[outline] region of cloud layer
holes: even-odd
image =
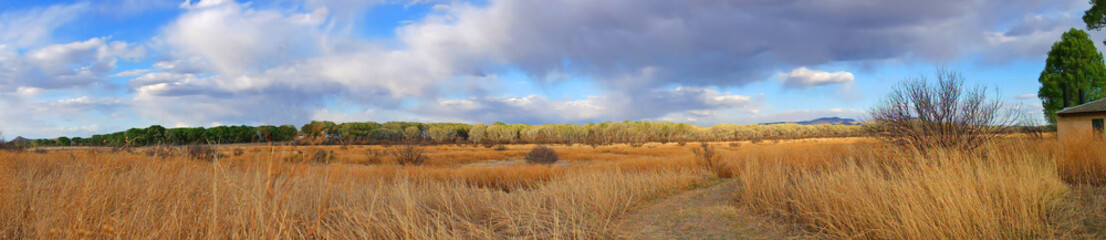
[[[800,67],[795,69],[788,73],[782,73],[778,74],[779,77],[784,86],[791,88],[804,88],[822,86],[827,85],[849,83],[854,80],[854,75],[848,72],[842,71],[835,72],[833,73],[808,69],[804,67]]]
[[[770,81],[777,72],[782,88],[806,88],[854,82],[853,73],[823,66],[876,66],[890,62],[943,62],[979,53],[992,62],[1041,57],[1055,38],[1079,19],[1066,14],[1083,2],[1034,0],[1012,1],[985,0],[893,1],[690,1],[494,0],[481,5],[464,2],[433,3],[425,15],[395,26],[393,39],[375,39],[361,34],[363,16],[377,6],[389,4],[420,5],[424,2],[302,0],[284,4],[242,3],[229,0],[193,0],[178,4],[180,13],[146,42],[112,41],[109,35],[55,43],[52,32],[98,6],[87,4],[63,5],[0,13],[0,93],[10,97],[0,105],[49,107],[63,99],[42,97],[43,92],[65,91],[63,96],[82,113],[130,114],[163,125],[209,126],[213,124],[300,124],[317,118],[350,119],[354,116],[372,117],[361,121],[412,120],[483,122],[499,121],[533,123],[652,119],[705,123],[758,121],[767,116],[763,90],[743,89],[751,84]],[[497,75],[506,71],[520,72],[532,86],[550,86],[572,81],[586,81],[597,87],[597,94],[567,98],[545,94],[519,94]],[[147,61],[149,66],[119,70],[117,61]],[[854,110],[810,110],[802,113],[854,113]],[[164,1],[127,11],[166,7]],[[20,111],[35,112],[34,107],[16,107]],[[14,118],[0,114],[0,121]]]

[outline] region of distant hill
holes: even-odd
[[[813,125],[826,124],[849,125],[859,125],[862,123],[854,119],[849,118],[831,117],[825,117],[806,121],[788,122],[782,122],[760,123],[763,125],[783,124],[792,123],[802,125]]]
[[[30,144],[31,140],[19,136],[9,141],[8,142],[8,143],[15,144]]]

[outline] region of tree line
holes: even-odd
[[[198,127],[194,128],[166,128],[159,125],[154,125],[146,128],[132,128],[125,131],[93,136],[88,138],[75,137],[71,138],[63,137],[52,139],[37,139],[30,142],[31,146],[112,146],[116,147],[131,146],[170,145],[215,144],[285,142],[294,140],[299,131],[293,125],[273,126],[222,126],[207,128]]]
[[[132,128],[124,131],[85,138],[75,137],[71,138],[39,139],[31,141],[31,146],[132,146],[254,143],[278,142],[307,145],[427,143],[436,144],[526,144],[531,143],[554,144],[581,144],[598,145],[620,143],[710,141],[766,140],[827,137],[841,137],[860,136],[863,131],[860,126],[838,125],[800,125],[796,124],[750,125],[722,124],[706,127],[682,123],[643,121],[630,121],[576,124],[549,124],[539,125],[495,123],[488,124],[394,122],[377,123],[369,122],[336,123],[328,121],[313,121],[297,129],[293,125],[271,126],[222,126],[207,128],[167,128],[157,125],[144,128]]]

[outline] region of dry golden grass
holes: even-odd
[[[1063,139],[1056,148],[1058,148],[1058,152],[1055,157],[1062,177],[1066,182],[1096,185],[1106,185],[1106,147],[1106,139],[1087,135]],[[1058,142],[1050,142],[1054,145]]]
[[[385,146],[221,146],[216,150],[223,154],[216,162],[193,161],[181,155],[161,157],[144,154],[151,148],[114,152],[98,149],[55,150],[48,153],[0,153],[0,239],[192,239],[196,238],[263,239],[281,238],[376,239],[605,239],[618,236],[616,223],[630,211],[650,201],[711,181],[718,174],[704,170],[691,150],[699,144],[649,143],[639,146],[553,146],[562,160],[553,166],[526,164],[522,157],[534,145],[508,145],[504,151],[472,146],[426,146],[429,159],[422,166],[399,166],[386,157],[378,162],[370,161],[371,153],[390,150]],[[776,143],[711,143],[726,168],[738,182],[738,204],[830,237],[849,239],[999,239],[1022,238],[1103,238],[1106,226],[1106,189],[1102,188],[1105,153],[1099,143],[1059,144],[1055,139],[1003,138],[975,153],[945,151],[926,156],[889,147],[864,138],[787,140]],[[323,150],[332,156],[327,164],[304,160]]]
[[[670,159],[665,162],[637,161],[631,158],[561,167],[520,164],[507,166],[469,167],[444,164],[440,166],[404,167],[391,165],[311,164],[281,161],[284,147],[263,147],[262,151],[250,151],[211,163],[176,157],[166,159],[152,158],[140,153],[101,153],[93,151],[57,151],[46,154],[0,152],[0,239],[115,239],[251,238],[426,239],[572,238],[579,239],[610,238],[616,235],[614,225],[621,216],[640,203],[688,188],[709,178],[704,172],[691,166],[689,159]]]
[[[740,201],[748,206],[780,218],[807,226],[811,230],[846,239],[1002,239],[1102,237],[1103,229],[1076,221],[1097,222],[1106,221],[1106,216],[1073,217],[1075,212],[1104,212],[1094,208],[1093,204],[1069,204],[1077,200],[1071,196],[1070,186],[1061,180],[1071,178],[1072,168],[1085,167],[1095,160],[1100,164],[1104,159],[1102,155],[1091,156],[1085,155],[1075,163],[1057,164],[1072,160],[1057,152],[1055,140],[1026,140],[1016,138],[1000,140],[975,153],[943,151],[927,156],[870,143],[773,146],[741,151],[730,159],[740,183]]]

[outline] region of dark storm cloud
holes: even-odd
[[[181,17],[164,30],[166,57],[155,65],[161,69],[135,79],[130,85],[139,93],[135,101],[176,104],[203,116],[168,113],[148,116],[196,123],[263,120],[265,115],[251,117],[263,101],[289,110],[268,114],[299,121],[335,102],[419,116],[474,121],[498,119],[537,123],[542,122],[643,119],[682,114],[701,117],[720,110],[757,112],[749,97],[719,92],[720,87],[741,87],[753,82],[773,79],[781,71],[841,62],[876,65],[888,60],[944,62],[972,53],[1001,56],[1004,60],[1038,56],[1055,31],[1073,16],[1039,16],[1035,13],[1068,11],[1074,1],[940,0],[936,1],[800,0],[674,1],[513,0],[491,2],[480,7],[457,2],[448,7],[438,7],[422,20],[397,26],[395,47],[332,31],[332,21],[355,24],[341,19],[353,13],[323,7],[291,11],[262,9],[226,1],[190,4]],[[543,96],[487,96],[495,93],[479,87],[462,89],[455,86],[483,86],[486,73],[500,73],[506,66],[545,82],[581,76],[597,83],[602,93],[582,100],[561,100]],[[782,83],[804,87],[851,82],[851,77],[818,78],[799,74]],[[158,74],[206,76],[190,82],[156,80]],[[300,54],[283,54],[289,48]],[[139,108],[144,113],[159,110]]]
[[[824,1],[820,0],[712,1],[588,1],[584,0],[554,1],[521,0],[517,1],[495,1],[486,8],[459,8],[449,14],[457,20],[424,23],[402,31],[409,41],[452,59],[465,62],[497,61],[518,66],[528,72],[538,75],[566,71],[596,76],[602,81],[651,67],[656,74],[655,81],[636,84],[657,85],[672,83],[692,85],[735,86],[766,79],[772,69],[781,66],[806,66],[842,61],[876,61],[897,58],[919,58],[925,60],[948,60],[985,47],[988,33],[996,30],[996,24],[1020,21],[1024,14],[1044,7],[1063,5],[1052,1],[970,1],[950,0],[928,1]]]

